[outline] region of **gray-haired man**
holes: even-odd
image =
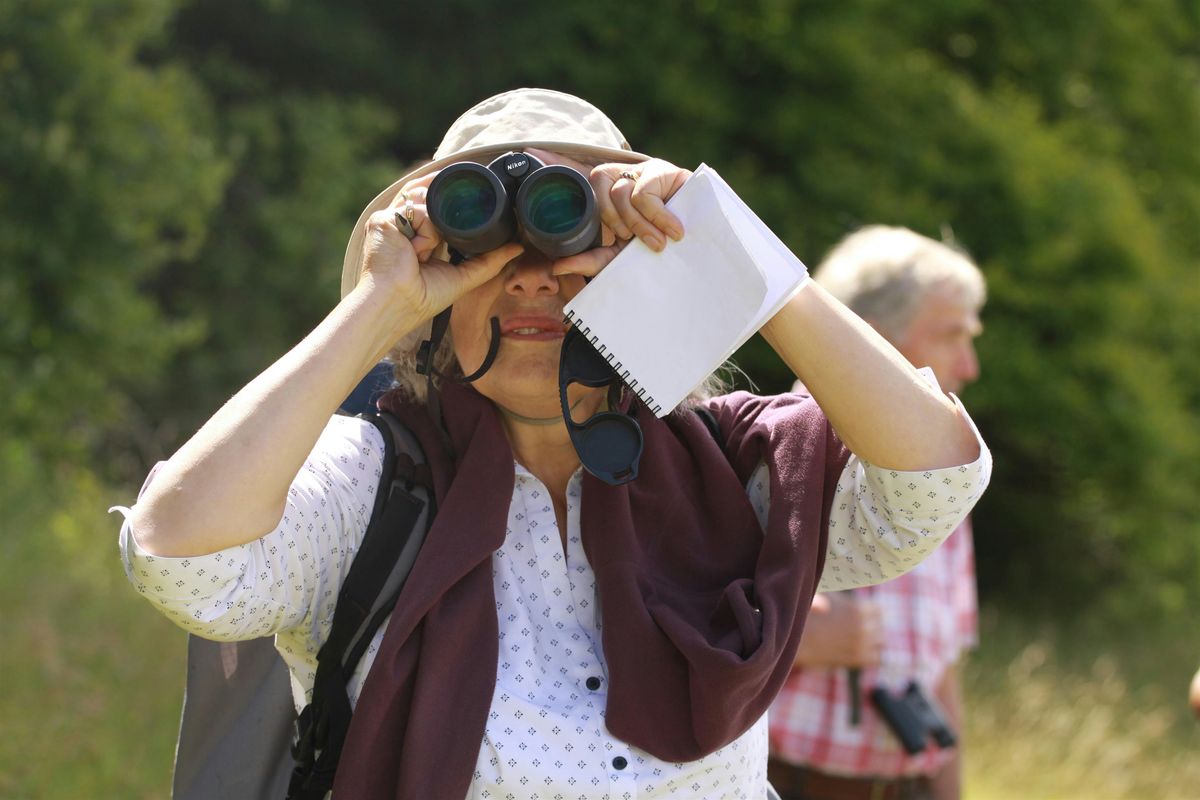
[[[961,795],[960,747],[941,747],[928,740],[922,753],[909,754],[867,697],[880,688],[899,700],[911,684],[938,702],[950,727],[961,735],[961,698],[956,664],[962,653],[976,642],[976,602],[971,531],[967,520],[921,565],[901,577],[873,587],[816,595],[791,676],[770,711],[771,781],[785,800],[842,800],[896,798],[957,798]],[[902,228],[871,226],[850,235],[831,252],[813,277],[879,331],[916,367],[930,367],[944,392],[956,393],[979,376],[973,341],[983,330],[978,316],[985,299],[985,284],[977,267],[962,252]]]

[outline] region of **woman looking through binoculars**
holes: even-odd
[[[808,281],[761,332],[813,394],[758,397],[744,392],[692,399],[663,420],[637,411],[637,400],[614,385],[560,384],[565,304],[635,236],[657,251],[688,233],[665,205],[690,172],[632,151],[612,122],[588,102],[557,92],[527,88],[492,97],[451,125],[432,162],[397,181],[366,207],[347,248],[341,302],[307,338],[246,386],[150,478],[122,531],[122,552],[133,584],[182,626],[210,638],[233,639],[272,634],[291,671],[298,706],[304,704],[340,585],[366,528],[382,458],[379,433],[363,420],[332,416],[339,403],[382,356],[391,354],[399,386],[380,402],[417,436],[429,459],[439,510],[394,610],[349,681],[354,713],[333,788],[335,798],[524,796],[757,797],[766,794],[766,708],[787,675],[814,591],[882,581],[911,567],[953,529],[986,486],[991,459],[964,411],[848,310]],[[478,253],[457,251],[431,200],[439,172],[466,161],[486,168],[510,152],[576,172],[591,193],[600,234],[569,256],[539,251],[512,196],[516,225],[502,244]],[[642,468],[634,480],[599,480],[563,417],[559,391],[566,391],[573,419],[636,413]],[[716,438],[692,407],[703,407],[716,421]],[[478,208],[507,204],[511,186]]]

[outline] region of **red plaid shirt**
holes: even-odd
[[[890,777],[934,774],[952,758],[952,752],[940,750],[931,740],[925,752],[909,757],[865,696],[873,687],[884,686],[894,693],[903,691],[910,680],[918,681],[930,697],[948,668],[977,640],[977,604],[971,531],[968,519],[935,551],[906,575],[877,585],[853,590],[857,595],[873,597],[882,610],[883,644],[880,666],[862,670],[860,684],[863,695],[860,724],[851,727],[847,669],[795,669],[769,711],[771,754],[788,762],[839,775]]]

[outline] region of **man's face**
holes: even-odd
[[[900,352],[915,366],[932,368],[944,392],[958,393],[979,376],[979,365],[973,341],[983,330],[976,308],[966,303],[950,286],[942,285],[928,293],[920,303],[905,335],[900,341],[894,342]]]

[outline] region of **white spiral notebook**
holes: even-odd
[[[680,242],[669,241],[663,252],[656,253],[637,239],[632,242],[564,308],[567,319],[586,335],[626,383],[659,418],[667,415],[786,303],[809,276],[806,268],[713,170],[702,164],[666,205],[684,224],[685,234]]]

